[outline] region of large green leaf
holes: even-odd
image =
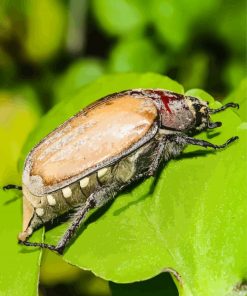
[[[223,126],[215,131],[201,134],[197,137],[221,144],[231,136],[240,135],[240,140],[224,150],[216,152],[189,146],[178,159],[170,161],[161,172],[156,183],[152,177],[128,192],[121,193],[115,201],[92,215],[77,237],[66,251],[64,257],[66,261],[85,269],[89,269],[101,277],[115,282],[126,283],[148,279],[164,271],[171,272],[175,280],[181,295],[224,295],[241,287],[241,283],[247,275],[247,239],[246,214],[247,207],[246,196],[246,130],[239,128],[241,121],[230,109],[214,116],[213,120],[223,120]],[[124,74],[103,77],[80,91],[77,96],[58,105],[44,117],[39,127],[31,136],[26,145],[24,155],[40,139],[60,123],[87,104],[107,94],[120,90],[137,87],[156,87],[168,89],[183,93],[182,87],[168,78],[153,74]],[[68,225],[63,224],[46,233],[46,241],[52,243],[56,242]],[[220,106],[207,94],[197,89],[190,92],[211,102],[211,107]]]

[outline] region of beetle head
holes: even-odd
[[[188,133],[190,133],[194,134],[203,130],[205,130],[208,128],[212,129],[220,126],[223,124],[220,122],[211,122],[209,113],[208,102],[203,101],[197,98],[189,96],[185,96],[185,99],[188,105],[190,110],[193,114],[194,120],[191,124],[191,125],[188,130]]]
[[[239,108],[239,105],[235,103],[229,103],[217,109],[212,109],[208,107],[209,103],[201,100],[197,98],[188,96],[185,96],[185,99],[187,102],[191,111],[193,112],[195,120],[193,124],[191,126],[188,131],[188,133],[194,133],[194,134],[203,130],[209,129],[213,129],[221,126],[223,122],[212,122],[210,119],[210,114],[214,114],[224,110],[230,107],[237,108]]]

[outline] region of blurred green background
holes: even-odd
[[[205,1],[187,0],[36,0],[0,0],[0,135],[1,139],[0,152],[3,159],[8,159],[8,168],[2,166],[0,170],[1,185],[20,179],[15,164],[22,146],[28,135],[44,112],[48,111],[53,105],[62,100],[68,100],[79,88],[106,73],[129,72],[155,72],[167,75],[181,83],[186,89],[195,88],[202,88],[214,95],[217,99],[221,99],[239,85],[241,80],[246,76],[246,56],[247,2],[243,0],[209,0]],[[88,273],[67,265],[58,256],[46,253],[43,259],[41,275],[40,295],[80,295],[111,295],[108,283]],[[170,295],[176,295],[175,288],[171,287]],[[165,280],[172,285],[170,278],[166,276]],[[4,140],[9,145],[2,145]]]

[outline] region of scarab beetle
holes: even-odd
[[[28,246],[37,246],[63,253],[64,249],[85,218],[88,211],[93,208],[100,207],[115,196],[124,188],[138,179],[155,175],[161,163],[174,157],[180,153],[187,144],[197,145],[203,147],[224,148],[238,137],[232,137],[222,145],[215,145],[207,141],[196,139],[191,136],[203,130],[215,128],[221,126],[221,122],[210,122],[210,114],[216,113],[230,107],[239,107],[234,103],[229,103],[215,110],[209,108],[207,103],[195,97],[186,96],[162,89],[132,89],[109,95],[99,100],[82,110],[53,131],[31,150],[26,159],[23,173],[22,186],[10,185],[5,186],[5,190],[14,188],[23,190],[23,230],[18,237],[21,244]],[[71,210],[75,211],[74,220],[56,246],[42,243],[27,242],[28,238],[36,228]]]

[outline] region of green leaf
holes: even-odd
[[[232,136],[239,135],[240,139],[224,150],[218,151],[189,146],[179,158],[169,161],[159,175],[156,182],[151,178],[119,196],[110,204],[90,216],[84,227],[65,253],[64,259],[74,265],[91,270],[100,277],[119,283],[128,283],[152,278],[166,269],[172,273],[181,295],[225,295],[234,290],[246,278],[247,262],[246,187],[246,131],[243,125],[240,129],[241,120],[229,109],[224,112],[214,115],[213,121],[223,121],[223,126],[214,131],[200,134],[198,137],[220,145]],[[182,87],[168,78],[153,74],[124,74],[106,76],[83,88],[72,100],[61,103],[45,116],[25,146],[24,154],[45,135],[61,122],[89,103],[107,94],[125,89],[139,87],[164,88],[183,93]],[[66,223],[46,233],[46,242],[55,243],[66,228]],[[199,90],[193,90],[193,94],[208,100],[209,95]],[[218,107],[220,103],[211,102],[210,108]]]
[[[39,269],[41,250],[25,250],[17,244],[17,236],[22,228],[21,194],[15,191],[5,192],[0,188],[0,222],[1,226],[0,230],[1,244],[0,263],[1,261],[0,284],[0,295],[15,296],[37,295],[38,285]],[[17,171],[17,160],[23,143],[26,139],[27,135],[37,122],[40,112],[32,99],[34,99],[31,89],[24,88],[20,91],[0,91],[0,135],[1,139],[0,152],[0,187],[10,183],[21,184],[20,176]],[[34,239],[41,240],[41,231],[36,231]]]

